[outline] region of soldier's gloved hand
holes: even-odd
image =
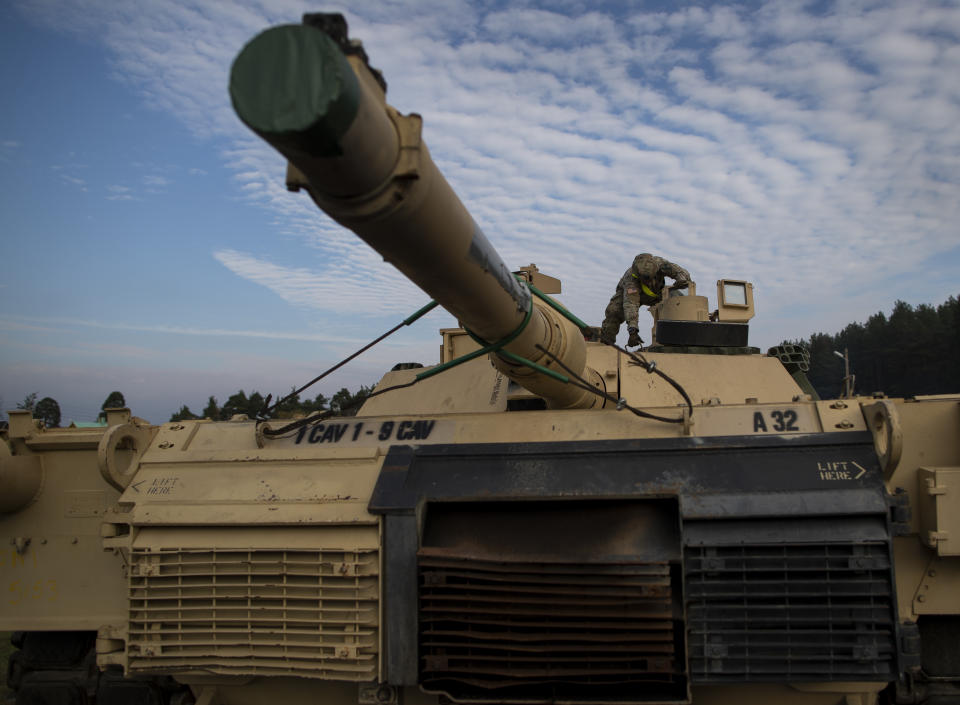
[[[628,327],[628,331],[629,335],[627,343],[627,347],[637,347],[642,345],[643,343],[642,339],[640,338],[638,328],[634,327]]]

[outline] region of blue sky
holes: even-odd
[[[309,379],[424,304],[427,299],[353,236],[332,224],[301,194],[285,193],[282,160],[244,128],[230,110],[226,84],[231,61],[246,41],[269,25],[298,21],[303,11],[341,10],[389,83],[388,99],[400,110],[424,115],[424,136],[436,161],[508,265],[533,263],[564,281],[564,303],[596,325],[618,278],[638,251],[656,252],[686,267],[712,300],[720,276],[755,281],[758,313],[750,341],[761,348],[818,331],[834,332],[896,302],[939,303],[960,290],[960,5],[955,2],[551,3],[397,0],[318,6],[299,2],[33,1],[0,5],[0,245],[0,401],[9,409],[31,391],[58,399],[66,419],[91,419],[110,390],[120,389],[136,415],[161,423],[184,402],[198,412],[212,393],[221,401],[238,389],[278,393]],[[437,361],[440,329],[453,321],[438,311],[327,380],[318,392],[372,383],[396,361]]]

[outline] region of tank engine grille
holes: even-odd
[[[885,680],[897,673],[892,585],[888,543],[800,545],[687,546],[685,560],[691,679],[695,682]]]
[[[596,698],[606,685],[620,694],[632,686],[684,691],[683,653],[677,653],[670,571],[668,564],[611,566],[480,562],[433,559],[420,557],[420,603],[422,682],[426,689],[442,689],[458,700],[475,698],[483,691],[501,696],[573,700],[577,694]]]
[[[675,503],[655,500],[638,502],[450,503],[430,506],[418,558],[420,684],[425,690],[444,694],[456,702],[522,701],[527,702],[687,702],[688,694],[682,610],[679,529]]]
[[[352,681],[376,681],[378,641],[378,551],[226,549],[199,548],[195,549],[134,549],[130,557],[128,667],[131,672],[198,670],[223,674],[291,675]]]

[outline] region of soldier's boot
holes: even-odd
[[[600,338],[600,342],[610,345],[614,344],[621,324],[620,322],[605,318],[601,327]]]

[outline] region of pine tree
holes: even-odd
[[[253,391],[248,398],[246,414],[251,419],[257,418],[263,410],[264,402],[264,397],[257,391]]]
[[[242,389],[230,396],[223,406],[220,412],[220,420],[228,420],[238,414],[247,414],[249,401],[244,391]]]
[[[214,420],[218,420],[220,417],[220,409],[217,401],[214,396],[210,396],[207,405],[202,413],[203,418]]]
[[[34,392],[27,395],[24,400],[17,404],[17,409],[30,411],[33,412],[35,407],[37,403],[37,398],[38,394]]]
[[[915,308],[903,301],[897,301],[888,318],[882,311],[871,315],[865,324],[851,323],[835,335],[820,333],[813,334],[808,341],[797,341],[810,349],[811,367],[808,378],[823,398],[837,397],[843,375],[843,362],[835,353],[847,350],[852,372],[856,379],[856,392],[862,394],[881,392],[893,397],[907,397],[926,394],[954,393],[960,390],[960,299],[951,297],[937,308],[924,303]]]
[[[179,411],[173,414],[170,419],[170,422],[175,422],[189,420],[193,420],[201,418],[192,413],[187,405],[182,405]]]

